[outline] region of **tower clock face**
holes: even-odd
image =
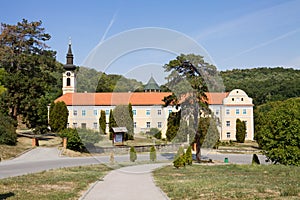
[[[71,76],[71,73],[69,72],[66,73],[67,76]]]

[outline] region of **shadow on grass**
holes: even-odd
[[[0,199],[2,200],[3,199],[4,200],[15,195],[13,192],[7,192],[9,193],[0,194]]]

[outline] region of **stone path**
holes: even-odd
[[[151,172],[155,169],[166,165],[168,164],[153,164],[141,165],[126,167],[116,170],[112,171],[101,180],[97,181],[81,198],[81,200],[137,200],[143,199],[144,200],[164,200],[169,199],[155,184]]]

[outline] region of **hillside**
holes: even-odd
[[[289,69],[279,67],[275,68],[262,68],[244,69],[240,69],[228,70],[221,73],[222,78],[227,91],[237,88],[244,90],[249,96],[253,98],[254,105],[260,105],[267,102],[272,101],[281,101],[289,98],[296,97],[300,97],[300,70],[293,69],[289,68]]]

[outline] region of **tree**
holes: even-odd
[[[112,140],[113,138],[113,129],[112,128],[117,126],[116,122],[113,116],[113,110],[110,110],[109,119],[109,139]]]
[[[186,55],[182,54],[164,66],[166,72],[170,72],[170,74],[167,78],[169,82],[165,85],[171,90],[173,94],[165,98],[164,97],[165,106],[170,105],[174,105],[178,108],[180,104],[181,114],[181,118],[187,121],[189,118],[193,118],[193,123],[189,125],[192,127],[193,134],[195,134],[195,140],[197,145],[196,154],[197,161],[200,162],[200,158],[201,154],[200,149],[201,146],[200,141],[200,134],[197,130],[198,126],[198,116],[201,116],[200,109],[202,113],[209,114],[207,99],[205,92],[207,92],[209,88],[220,88],[217,90],[222,90],[220,80],[215,66],[209,64],[204,61],[203,57],[192,54]]]
[[[274,163],[280,163],[286,165],[293,165],[300,166],[300,102],[300,98],[293,98],[285,101],[271,102],[265,104],[258,107],[255,112],[255,137],[259,145],[262,149],[265,155]]]
[[[156,150],[154,146],[151,146],[150,151],[150,161],[155,162],[156,160],[156,156],[157,158],[156,154]]]
[[[137,155],[134,147],[132,146],[130,149],[130,160],[131,162],[135,162],[137,158]]]
[[[179,129],[180,121],[180,116],[181,111],[177,112],[174,112],[170,113],[168,119],[167,124],[167,128],[166,135],[167,141],[172,141],[175,137]]]
[[[192,148],[193,147],[189,146],[186,151],[186,162],[188,165],[192,165],[193,160],[192,155]]]
[[[17,141],[17,137],[16,130],[15,125],[16,127],[16,122],[8,116],[7,116],[0,112],[0,144],[12,145],[16,145]]]
[[[236,139],[238,143],[244,143],[246,135],[246,124],[245,122],[240,120],[241,119],[237,119],[236,122]]]
[[[201,147],[206,148],[213,148],[217,145],[219,138],[219,131],[218,131],[215,119],[211,117],[201,117],[200,116],[198,129],[200,137],[200,141]]]
[[[11,117],[16,120],[18,116],[21,116],[29,128],[41,130],[40,126],[48,123],[44,119],[44,115],[41,122],[41,113],[50,101],[47,100],[52,96],[48,94],[54,92],[57,82],[54,73],[59,67],[56,62],[55,57],[55,52],[47,49],[48,47],[45,42],[51,38],[49,34],[46,34],[41,21],[33,22],[29,22],[24,19],[15,25],[1,23],[0,46],[0,68],[4,69],[6,74],[3,78],[3,85],[6,89],[3,94],[2,105],[8,112]],[[47,112],[43,114],[47,116]]]
[[[126,127],[128,132],[126,133],[125,134],[124,139],[127,140],[132,140],[133,138],[134,132],[133,125],[133,121],[132,116],[133,118],[132,111],[132,107],[129,105],[118,105],[114,108],[113,112],[113,116],[117,126],[120,127]]]
[[[106,114],[104,110],[101,110],[100,114],[99,123],[100,129],[100,133],[105,134],[106,134]]]
[[[49,124],[53,132],[59,132],[67,128],[68,116],[69,113],[66,105],[65,102],[59,101],[61,102],[52,103],[50,107],[49,120]]]

